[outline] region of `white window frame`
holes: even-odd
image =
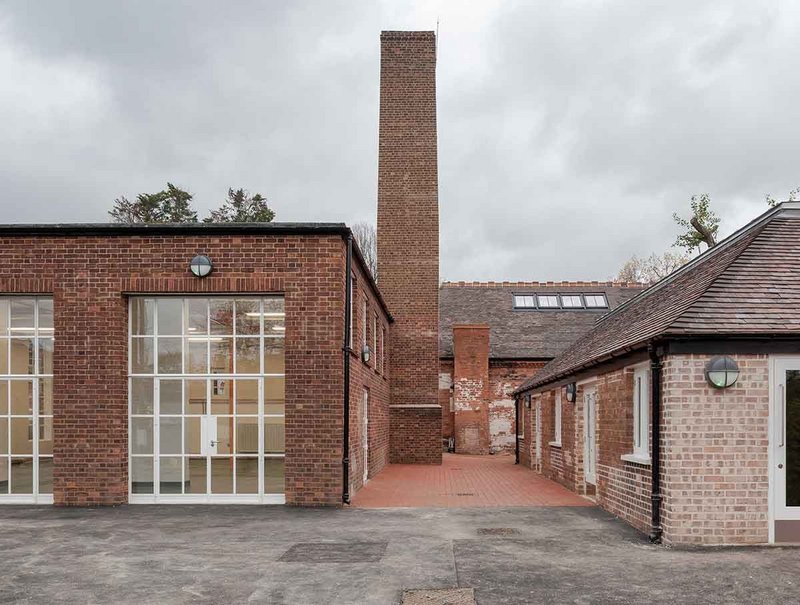
[[[608,300],[606,295],[602,293],[593,293],[584,295],[585,307],[591,309],[603,309],[608,308]],[[603,304],[599,305],[594,303],[594,298],[602,298]]]
[[[528,294],[515,294],[513,298],[514,304],[514,309],[536,309],[536,296]]]
[[[560,388],[555,391],[554,400],[554,439],[549,445],[562,446],[562,403],[561,390]]]
[[[372,332],[372,348],[371,357],[373,366],[377,371],[378,363],[378,317],[377,313],[373,313]]]
[[[351,275],[349,282],[349,309],[350,313],[349,332],[349,339],[348,346],[352,351],[354,340],[354,327],[355,323],[354,318],[354,300],[356,288],[356,277]]]
[[[583,299],[580,294],[560,294],[561,307],[564,309],[580,309],[584,308]],[[578,304],[574,305],[570,304],[565,304],[565,299],[573,299],[573,298],[577,299]]]
[[[519,420],[517,428],[517,438],[520,440],[524,440],[525,430],[525,410],[526,408],[525,403],[526,399],[530,400],[531,395],[526,395],[519,399],[518,398],[519,414]]]
[[[633,428],[632,432],[633,454],[623,458],[630,461],[647,463],[650,461],[649,440],[650,414],[650,399],[649,392],[650,381],[649,370],[647,366],[640,366],[634,369],[632,398],[633,414]]]
[[[561,308],[559,296],[556,294],[537,294],[536,299],[537,304],[538,308],[543,309],[557,309]],[[543,305],[543,299],[547,300],[552,299],[556,302],[552,305],[548,303]]]
[[[367,346],[368,340],[368,302],[365,296],[362,300],[362,314],[361,312],[362,335],[361,342],[362,346],[362,350]]]

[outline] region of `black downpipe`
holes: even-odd
[[[650,357],[652,414],[651,431],[651,527],[650,541],[655,544],[661,543],[663,530],[661,523],[661,508],[662,498],[660,482],[660,456],[661,400],[662,366],[661,355],[651,342],[648,346],[648,352]]]
[[[349,476],[350,470],[349,447],[350,399],[350,359],[351,349],[350,344],[351,332],[352,264],[353,241],[352,234],[348,234],[347,239],[346,264],[346,289],[344,323],[343,364],[343,378],[344,382],[343,405],[343,488],[342,499],[344,504],[350,504]]]
[[[515,399],[515,464],[520,464],[520,445],[519,438],[520,404],[521,400],[519,394]]]

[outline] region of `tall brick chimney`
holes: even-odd
[[[434,32],[384,31],[381,35],[380,111],[377,232],[378,271],[380,289],[394,317],[389,347],[391,370],[391,457],[392,462],[441,463],[441,409],[438,403],[438,299],[439,263],[438,184],[435,75],[436,63],[436,41]]]

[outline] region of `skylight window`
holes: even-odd
[[[580,295],[561,295],[561,306],[564,308],[582,308],[583,304]]]
[[[537,295],[538,303],[539,308],[559,308],[559,301],[557,295]]]
[[[532,295],[514,295],[514,308],[536,308],[535,301],[535,297]]]
[[[585,294],[586,308],[607,308],[608,306],[606,298],[604,294]]]

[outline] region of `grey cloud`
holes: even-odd
[[[749,2],[499,3],[480,12],[464,2],[209,2],[0,2],[0,78],[14,80],[0,99],[7,144],[0,151],[0,208],[4,222],[102,220],[113,197],[159,189],[168,179],[192,190],[200,210],[217,205],[228,186],[242,186],[267,194],[282,220],[374,220],[376,195],[379,30],[395,28],[431,28],[435,15],[441,17],[438,76],[443,279],[583,279],[611,277],[627,256],[665,250],[676,236],[670,212],[685,207],[691,194],[708,191],[725,219],[722,229],[729,232],[764,209],[763,193],[781,195],[800,183],[796,161],[800,127],[795,106],[800,91],[794,45],[800,31],[800,11],[787,4],[763,7]]]

